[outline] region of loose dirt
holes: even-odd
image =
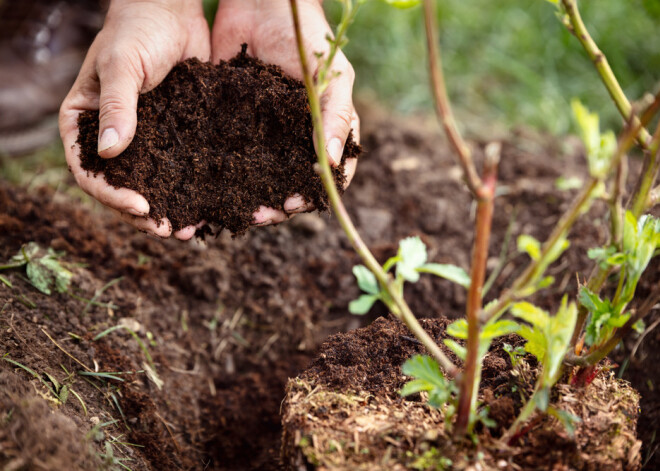
[[[347,304],[359,294],[350,268],[358,261],[332,217],[302,214],[275,228],[259,228],[233,240],[226,233],[203,244],[151,239],[121,222],[110,213],[80,200],[69,188],[76,185],[71,178],[56,189],[14,188],[3,181],[0,185],[0,262],[8,259],[29,241],[67,252],[62,259],[74,273],[72,295],[43,295],[26,282],[24,269],[0,270],[14,288],[0,283],[0,353],[32,369],[50,385],[46,372],[62,384],[68,384],[83,400],[85,409],[72,393],[64,404],[58,404],[44,384],[22,369],[0,360],[0,370],[28,388],[24,396],[44,404],[40,409],[18,402],[11,416],[44,424],[44,406],[67,419],[67,442],[78,454],[80,442],[89,448],[89,455],[80,454],[95,469],[94,459],[102,461],[109,441],[115,457],[134,470],[193,469],[221,470],[280,469],[280,407],[287,379],[302,373],[327,335],[353,328],[387,314],[381,304],[363,319],[347,315]],[[435,123],[416,119],[394,120],[372,107],[362,107],[363,143],[366,151],[344,200],[369,246],[381,260],[395,253],[398,239],[419,234],[429,246],[430,260],[467,267],[471,242],[470,200]],[[575,143],[519,133],[504,143],[489,272],[496,268],[508,228],[512,232],[500,274],[487,297],[495,296],[503,283],[516,276],[526,258],[515,251],[515,237],[522,232],[543,238],[576,191],[557,191],[555,181],[561,175],[584,176],[583,159]],[[658,454],[652,455],[660,410],[655,378],[659,377],[657,329],[646,335],[624,373],[642,393],[639,429],[645,444],[641,457],[652,456],[647,469],[657,466]],[[421,317],[458,316],[465,300],[464,289],[429,275],[405,289],[414,311]],[[18,457],[37,470],[39,455],[17,434],[3,434],[13,423],[3,409],[0,468]],[[592,263],[584,257],[585,249],[605,240],[605,234],[586,223],[576,227],[567,259],[583,277]],[[147,346],[164,386],[159,390],[144,372],[145,355],[129,332],[120,329],[96,341],[92,337],[121,322],[132,327]],[[534,301],[547,308],[555,307],[560,290],[575,293],[575,273],[558,277],[554,286]],[[79,375],[85,369],[54,344],[45,333],[92,371],[136,373],[120,375],[124,382]],[[639,290],[648,293],[660,280],[660,264],[655,260]],[[41,428],[28,429],[43,444],[53,439]],[[90,434],[96,424],[105,424],[100,433]],[[561,265],[551,267],[551,275],[560,273]],[[657,320],[657,309],[647,325]],[[622,350],[619,365],[628,356]]]
[[[118,158],[102,159],[97,155],[98,111],[88,111],[81,114],[78,123],[82,168],[95,174],[102,173],[112,186],[130,188],[145,196],[150,205],[150,216],[157,221],[168,217],[175,231],[203,221],[236,234],[243,234],[253,221],[252,214],[262,205],[282,210],[287,197],[298,194],[321,210],[327,209],[327,199],[320,180],[314,169],[316,158],[312,137],[312,123],[304,84],[284,74],[279,67],[265,64],[246,55],[244,45],[243,52],[228,62],[222,61],[217,65],[190,59],[178,64],[161,84],[150,92],[140,96],[138,103],[138,123],[135,139]],[[349,136],[340,165],[333,170],[338,189],[344,190],[344,159],[357,157],[361,150]]]

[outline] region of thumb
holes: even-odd
[[[340,74],[331,81],[322,98],[322,107],[324,134],[328,156],[332,165],[337,166],[341,161],[345,144],[351,130],[352,121],[354,121],[355,111],[352,100],[352,93],[354,78],[354,72],[347,60],[343,58],[346,64],[340,68]],[[339,61],[340,57],[335,57],[335,64]]]
[[[101,157],[106,158],[116,157],[127,148],[135,135],[137,123],[137,106],[138,96],[144,81],[144,74],[136,72],[135,68],[131,66],[128,60],[114,56],[108,60],[98,62],[97,71],[100,84],[99,113],[99,129],[98,152]]]

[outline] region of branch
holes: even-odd
[[[290,0],[296,40],[304,81],[308,96],[314,127],[314,131],[317,142],[317,154],[320,167],[320,173],[321,179],[329,198],[329,202],[341,226],[356,252],[361,258],[363,262],[374,274],[380,283],[388,292],[397,308],[394,314],[407,325],[412,332],[436,359],[444,369],[448,376],[452,377],[457,374],[458,369],[420,325],[413,313],[393,285],[393,281],[377,261],[360,236],[342,202],[336,187],[325,148],[325,143],[319,94],[308,64],[303,41],[298,9],[297,0]]]
[[[635,323],[649,314],[660,300],[660,285],[655,290],[633,316],[631,316],[625,324],[621,328],[616,330],[612,336],[603,344],[585,356],[578,356],[572,353],[565,358],[565,363],[569,365],[586,367],[587,366],[595,365],[608,355],[621,340],[624,337],[631,331]]]
[[[594,64],[607,90],[624,119],[627,119],[632,113],[632,107],[616,78],[605,56],[594,41],[583,23],[577,4],[577,0],[562,0],[562,4],[569,18],[574,34],[581,44]],[[640,126],[639,132],[636,137],[640,145],[643,149],[648,150],[651,137],[648,132],[644,127]],[[636,115],[633,119],[633,125],[637,126],[640,122]]]
[[[435,0],[424,0],[424,15],[430,74],[431,87],[433,92],[436,113],[443,126],[451,144],[455,149],[459,164],[462,169],[467,186],[475,198],[479,198],[479,190],[482,184],[474,165],[470,150],[458,131],[446,90],[442,67],[440,50],[437,35]]]

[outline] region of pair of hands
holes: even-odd
[[[248,43],[248,53],[266,62],[278,65],[288,74],[303,79],[295,40],[289,0],[221,0],[211,32],[203,14],[201,0],[112,0],[103,27],[91,46],[77,79],[61,107],[59,125],[68,165],[81,188],[105,205],[117,211],[124,220],[141,230],[160,237],[172,236],[172,224],[166,219],[158,221],[148,218],[149,205],[145,198],[133,190],[115,188],[108,185],[102,175],[94,176],[81,168],[79,147],[76,142],[78,132],[77,119],[82,110],[100,110],[98,153],[103,158],[113,158],[123,152],[133,139],[136,129],[138,95],[154,89],[178,62],[192,57],[215,62],[230,59],[238,53],[242,43]],[[354,71],[345,56],[339,51],[333,62],[334,77],[321,99],[326,149],[333,164],[338,166],[349,131],[353,129],[355,137],[359,139],[359,121],[352,102]],[[319,61],[314,53],[328,51],[326,36],[332,33],[322,10],[322,0],[299,0],[299,14],[309,62],[316,71]],[[281,222],[292,214],[314,209],[298,195],[293,195],[284,203],[284,211],[262,206],[253,214],[255,226]],[[187,240],[193,236],[197,227],[191,226],[173,233],[176,238]],[[356,168],[356,158],[346,162],[347,182],[351,180]]]

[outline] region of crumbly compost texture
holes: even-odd
[[[175,231],[203,221],[238,234],[244,233],[253,221],[252,215],[261,205],[281,209],[286,199],[297,193],[321,210],[327,209],[327,199],[319,177],[313,168],[316,160],[312,137],[312,120],[303,83],[284,74],[280,68],[247,56],[245,44],[241,53],[227,62],[222,61],[217,65],[189,59],[177,65],[160,85],[150,92],[140,96],[138,104],[138,123],[135,137],[127,149],[115,159],[101,159],[97,152],[99,117],[97,110],[82,112],[78,120],[82,168],[96,175],[101,173],[112,187],[132,189],[143,195],[150,204],[150,217],[158,221],[167,216]],[[345,183],[344,166],[346,158],[358,157],[360,148],[349,135],[340,165],[333,170],[337,187],[342,189]]]

